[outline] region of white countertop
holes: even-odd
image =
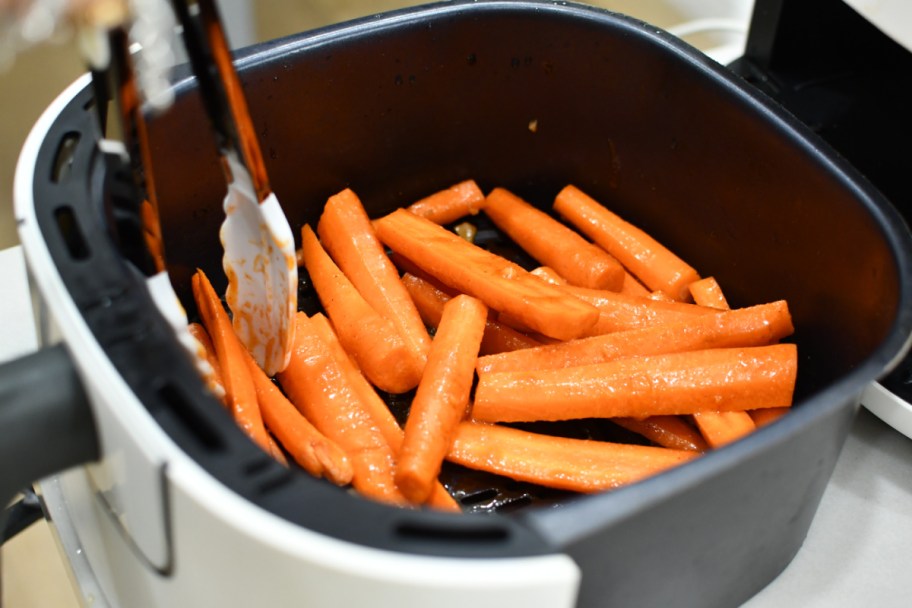
[[[880,608],[907,607],[912,605],[912,440],[895,430],[867,411],[862,409],[851,431],[803,547],[788,568],[766,588],[745,604],[745,608],[818,607],[822,608],[868,606]],[[35,337],[21,250],[16,247],[0,251],[0,283],[4,288],[0,304],[0,361],[35,349]],[[4,552],[5,563],[16,557]],[[60,559],[51,553],[46,559]]]

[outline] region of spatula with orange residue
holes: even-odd
[[[190,62],[196,76],[204,105],[214,130],[228,189],[224,202],[225,217],[220,234],[224,250],[223,267],[228,279],[227,302],[232,312],[235,331],[261,367],[270,375],[284,369],[287,363],[293,336],[293,317],[297,307],[297,268],[293,233],[276,196],[271,189],[260,147],[214,0],[172,0]]]

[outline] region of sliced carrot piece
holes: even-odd
[[[213,344],[221,371],[227,401],[235,421],[246,434],[265,451],[275,456],[281,457],[281,453],[273,449],[271,439],[266,430],[258,404],[255,387],[244,358],[245,350],[234,330],[222,303],[204,272],[198,269],[192,278],[192,290],[198,311]]]
[[[748,412],[755,424],[758,428],[774,422],[790,411],[790,408],[786,407],[780,408],[768,408],[752,410]]]
[[[284,395],[259,366],[250,354],[245,351],[248,368],[253,379],[259,404],[263,418],[268,428],[297,463],[308,472],[317,477],[324,477],[336,485],[346,485],[351,482],[353,474],[352,466],[344,450],[314,427]]]
[[[622,287],[625,271],[619,262],[602,248],[587,241],[578,233],[504,188],[495,188],[486,197],[484,212],[495,224],[525,251],[539,262],[552,268],[571,284],[591,288],[617,291]]]
[[[676,300],[685,301],[691,299],[687,286],[700,278],[698,272],[646,232],[624,220],[574,186],[570,184],[558,193],[553,208],[579,230],[612,255],[651,290],[662,290]]]
[[[324,246],[334,260],[365,299],[380,314],[391,321],[399,332],[415,360],[418,369],[423,369],[430,346],[430,338],[417,310],[399,280],[399,274],[387,256],[359,199],[353,191],[346,189],[328,199],[316,230]]]
[[[491,422],[508,422],[608,417],[642,417],[667,414],[689,414],[706,409],[707,404],[720,411],[791,406],[797,368],[797,355],[794,343],[755,347],[713,349],[639,357],[628,357],[598,364],[552,370],[483,373],[479,375],[472,415],[477,420]]]
[[[474,368],[487,317],[487,309],[481,301],[466,295],[458,295],[446,303],[430,352],[426,369],[411,405],[405,428],[404,440],[398,458],[395,477],[397,485],[405,496],[416,503],[423,503],[430,495],[451,442],[455,427],[466,416],[474,374]]]
[[[404,432],[387,406],[360,372],[343,347],[328,320],[324,315],[317,313],[311,319],[314,330],[330,348],[331,353],[361,398],[361,402],[379,428],[384,438],[397,458],[400,451],[404,436]],[[427,501],[427,506],[446,511],[460,512],[461,508],[439,481],[434,486],[431,496]]]
[[[302,250],[306,269],[316,292],[346,351],[354,357],[365,376],[380,389],[392,393],[403,393],[415,387],[420,379],[421,371],[401,335],[390,321],[379,314],[365,299],[325,251],[310,226],[305,224],[302,229]]]
[[[297,313],[295,320],[295,338],[289,364],[278,376],[282,388],[291,401],[313,425],[345,450],[353,466],[352,485],[361,495],[384,502],[402,505],[409,503],[397,489],[393,478],[394,456],[379,427],[365,407],[357,391],[348,380],[327,345],[314,329],[312,320],[302,313]]]
[[[795,329],[785,300],[771,303],[691,317],[679,322],[623,331],[509,352],[479,357],[477,367],[479,373],[563,368],[600,363],[623,357],[659,354],[716,348],[769,345],[791,334]]]
[[[218,362],[218,357],[209,335],[205,328],[202,324],[193,322],[188,324],[188,332],[196,339],[211,370],[205,377],[208,387],[216,397],[225,402],[225,389],[220,366]]]
[[[748,412],[744,411],[708,411],[694,412],[692,417],[707,443],[713,448],[718,448],[744,436],[756,430],[756,426]]]
[[[619,292],[626,295],[631,295],[643,297],[648,297],[651,292],[631,274],[629,272],[625,272],[624,282]]]
[[[540,266],[530,271],[531,274],[540,278],[549,283],[556,285],[565,285],[568,281],[553,269],[547,266]]]
[[[685,421],[681,416],[667,415],[660,415],[640,419],[628,417],[617,418],[611,419],[614,423],[626,429],[636,433],[663,447],[698,452],[706,451],[709,447],[700,433]]]
[[[503,258],[467,242],[456,235],[429,221],[401,209],[374,221],[377,234],[385,244],[435,278],[449,286],[481,300],[492,309],[509,312],[535,331],[554,338],[567,339],[582,335],[594,325],[598,318],[598,311],[592,306],[541,281],[520,267]]]
[[[690,284],[688,288],[696,304],[702,306],[710,307],[722,310],[729,310],[729,305],[718,283],[714,277],[706,277]]]
[[[435,328],[439,325],[444,306],[453,297],[430,282],[411,274],[407,273],[401,279],[416,305],[425,323],[429,326]],[[487,320],[479,352],[483,354],[493,354],[528,348],[541,345],[541,343],[533,338],[495,321]]]
[[[417,215],[425,218],[437,224],[448,224],[468,215],[475,215],[485,206],[485,196],[474,180],[465,180],[446,189],[435,193],[408,206],[407,210]]]
[[[458,425],[453,443],[447,456],[449,461],[471,468],[498,474],[517,480],[569,491],[591,493],[615,488],[635,482],[688,461],[697,456],[696,452],[656,447],[573,439],[528,432],[498,425],[466,421]]]

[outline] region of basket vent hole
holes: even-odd
[[[55,216],[56,224],[62,239],[72,259],[79,261],[88,259],[91,253],[88,245],[75,214],[72,208],[68,206],[62,206],[55,210]]]
[[[68,132],[62,138],[57,148],[53,161],[51,179],[53,183],[60,183],[64,181],[70,173],[74,160],[75,154],[81,135],[77,132]]]
[[[224,445],[222,439],[199,413],[184,392],[174,385],[169,383],[161,387],[158,391],[159,402],[182,423],[183,427],[195,437],[201,445],[211,451],[220,451],[224,449]]]

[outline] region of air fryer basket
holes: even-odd
[[[459,516],[381,506],[272,462],[252,445],[205,390],[140,287],[142,280],[113,245],[122,222],[104,220],[111,165],[96,150],[89,89],[76,97],[49,134],[35,174],[40,223],[71,293],[114,364],[171,438],[224,484],[267,510],[317,532],[380,549],[470,558],[567,552],[583,570],[579,605],[735,605],[776,577],[800,547],[849,428],[864,386],[888,369],[905,346],[910,326],[910,237],[902,220],[874,190],[796,121],[697,51],[644,23],[599,10],[560,2],[444,2],[266,43],[240,53],[238,65],[275,189],[295,230],[317,218],[326,197],[351,186],[375,217],[463,179],[474,178],[484,190],[503,185],[543,208],[571,182],[652,233],[704,274],[717,277],[733,307],[787,298],[794,318],[800,361],[795,411],[768,428],[684,466],[624,489],[589,497],[555,495],[450,468],[446,480],[471,513]],[[149,122],[166,255],[174,285],[192,315],[189,275],[200,266],[222,287],[218,234],[224,183],[192,78],[177,81],[177,105]],[[608,423],[586,423],[567,432],[615,433]],[[301,284],[304,305],[312,301],[305,277]]]

